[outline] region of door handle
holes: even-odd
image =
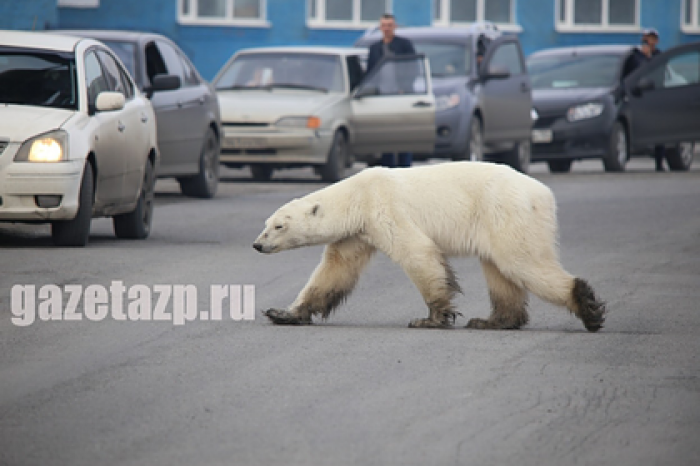
[[[521,90],[524,92],[526,92],[530,90],[530,86],[529,85],[525,83],[521,83]]]
[[[124,122],[119,121],[118,123],[118,127],[117,127],[120,132],[124,132],[124,131],[126,127],[123,123]]]
[[[177,105],[180,109],[183,105],[183,102],[180,100],[178,102],[177,100]]]
[[[203,105],[205,103],[206,99],[206,97],[205,96],[201,96],[198,100],[200,105]]]
[[[415,103],[414,102],[413,107],[431,107],[432,105],[432,103],[424,101],[419,101]]]
[[[146,123],[148,121],[148,117],[144,114],[142,114],[141,117],[141,121],[142,123]]]

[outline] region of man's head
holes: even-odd
[[[384,42],[389,42],[393,39],[396,27],[395,19],[393,15],[388,13],[386,13],[381,16],[380,21],[380,29],[382,33]]]
[[[651,28],[644,30],[642,37],[642,42],[648,44],[651,51],[655,50],[657,45],[659,41],[659,35],[656,29]]]

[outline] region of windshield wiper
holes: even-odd
[[[257,90],[261,89],[270,91],[270,87],[267,85],[262,86],[258,85],[232,85],[234,86],[222,87],[218,87],[217,90]]]
[[[329,91],[325,88],[301,84],[283,83],[276,83],[274,84],[270,84],[264,87],[269,88],[286,88],[293,89],[312,90],[326,93]]]

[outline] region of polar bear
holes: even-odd
[[[492,163],[464,161],[397,169],[379,167],[364,170],[353,176],[283,205],[266,222],[265,227],[252,246],[261,253],[273,253],[311,245],[326,244],[322,259],[295,301],[286,309],[270,309],[264,313],[275,324],[311,325],[314,314],[326,318],[353,290],[362,271],[376,250],[383,252],[401,266],[420,292],[429,310],[428,318],[411,320],[409,327],[445,328],[453,325],[457,314],[452,303],[454,295],[461,291],[447,257],[475,255],[480,259],[491,299],[491,314],[488,319],[472,318],[466,326],[473,329],[516,329],[528,323],[528,291],[553,304],[567,307],[593,333],[603,326],[606,310],[586,281],[573,276],[563,269],[558,259],[556,208],[553,192],[543,184],[506,166]]]

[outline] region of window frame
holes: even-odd
[[[435,3],[440,3],[441,18],[432,17],[432,26],[449,27],[463,27],[487,21],[485,17],[486,5],[486,0],[476,0],[476,22],[471,22],[451,21],[451,0],[432,0],[431,16],[433,15]],[[517,22],[516,14],[517,10],[517,4],[518,0],[510,0],[510,10],[511,22],[507,23],[498,22],[492,22],[500,30],[510,32],[522,32],[522,28]]]
[[[574,18],[575,2],[584,0],[555,0],[555,28],[557,32],[572,32],[595,33],[615,33],[619,32],[624,33],[634,32],[635,33],[641,30],[640,22],[641,12],[641,0],[635,0],[634,24],[626,25],[615,24],[611,25],[609,22],[609,2],[612,0],[601,0],[601,20],[600,24],[574,24]],[[562,1],[566,3],[566,16],[564,20],[561,19],[561,8],[560,6]]]
[[[680,19],[682,32],[688,34],[700,34],[700,0],[683,0],[681,7],[681,17]],[[685,12],[688,2],[692,2],[691,5],[691,21],[686,23],[685,16]]]
[[[256,27],[270,28],[270,24],[267,18],[267,0],[258,0],[260,4],[260,17],[255,19],[251,18],[237,18],[233,16],[235,4],[236,0],[225,0],[226,16],[217,18],[204,17],[198,17],[198,4],[197,0],[177,0],[177,19],[178,23],[183,25],[212,26]],[[189,6],[189,13],[185,15],[182,12],[186,2]]]
[[[306,0],[306,17],[307,27],[318,29],[365,29],[377,26],[380,19],[379,17],[371,21],[361,21],[361,0],[352,0],[353,4],[352,9],[353,18],[349,21],[345,20],[329,20],[325,19],[326,4],[327,0]],[[393,4],[395,0],[380,0],[384,1],[386,6],[384,12],[389,13],[393,13]],[[312,8],[312,4],[316,4],[316,17],[311,17]]]

